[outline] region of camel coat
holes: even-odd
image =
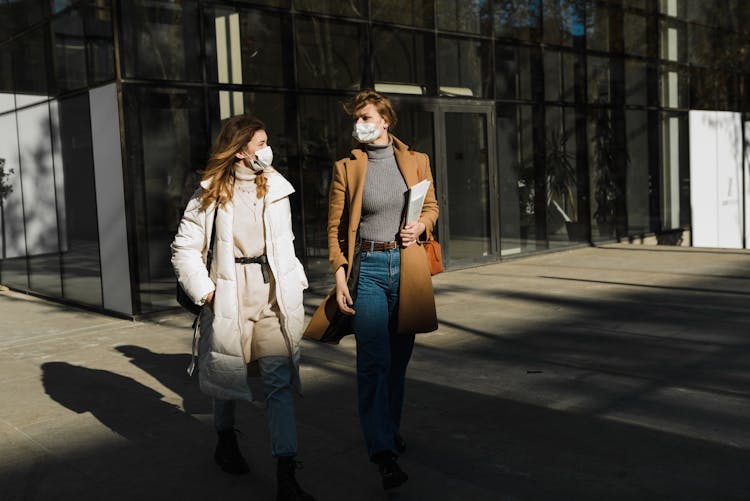
[[[363,195],[367,170],[367,153],[361,149],[354,149],[350,157],[339,160],[334,166],[329,201],[328,234],[329,260],[334,272],[341,266],[345,267],[348,281],[351,270],[349,265],[354,259],[356,237],[361,217]],[[401,262],[397,332],[401,334],[409,334],[430,332],[438,329],[432,281],[426,254],[423,245],[419,242],[400,250]],[[425,179],[431,180],[431,184],[425,199],[419,221],[424,224],[427,232],[431,232],[435,226],[439,212],[428,158],[426,154],[413,151],[404,143],[392,136],[395,159],[408,188]],[[312,339],[320,339],[338,309],[334,288],[316,311],[304,335]]]

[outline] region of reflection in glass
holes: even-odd
[[[491,60],[489,43],[482,41],[443,37],[439,37],[438,44],[438,56],[440,61],[439,70],[440,95],[462,97],[484,97],[491,96],[491,75],[487,68],[491,67]]]
[[[510,38],[527,41],[535,41],[539,39],[541,19],[541,6],[542,0],[516,0],[512,1],[494,0],[493,4],[494,22],[494,31],[496,37]]]
[[[11,46],[7,45],[1,47],[0,48],[0,113],[11,110],[15,108],[15,97],[13,92],[14,88],[12,68],[13,64],[11,51],[4,49]]]
[[[45,103],[18,112],[17,116],[19,131],[19,148],[24,210],[26,248],[29,259],[30,287],[45,294],[62,297],[60,270],[58,225],[57,218],[55,180],[53,169],[52,144],[50,134],[49,105]]]
[[[102,306],[101,271],[97,214],[92,153],[91,129],[89,120],[81,120],[80,117],[88,117],[90,113],[88,95],[83,94],[51,103],[52,132],[55,166],[55,181],[63,195],[58,197],[58,209],[61,231],[61,243],[62,283],[65,298],[94,306]]]
[[[299,17],[296,22],[297,40],[298,79],[300,87],[317,88],[350,89],[358,89],[362,78],[362,62],[360,53],[361,27],[357,24],[310,17]]]
[[[648,56],[647,45],[647,36],[646,17],[629,13],[625,13],[623,25],[624,43],[625,53],[640,56]]]
[[[133,194],[137,249],[137,273],[141,304],[143,312],[174,305],[174,277],[170,261],[170,244],[188,199],[197,186],[198,176],[196,171],[204,167],[209,147],[205,128],[203,90],[150,88],[127,85],[124,92],[125,126],[131,182],[130,188]]]
[[[544,74],[545,100],[550,101],[560,101],[573,102],[575,98],[575,89],[574,84],[575,66],[576,60],[579,56],[572,53],[547,50],[544,53]]]
[[[292,37],[289,17],[285,15],[255,10],[242,10],[238,12],[230,8],[213,8],[206,13],[206,44],[208,79],[213,82],[239,84],[269,85],[282,87],[291,84],[293,70],[291,44]],[[241,113],[241,109],[230,109],[229,92],[222,100],[222,118]]]
[[[16,106],[20,107],[37,103],[49,99],[52,93],[48,83],[48,79],[46,70],[47,66],[46,46],[47,34],[45,29],[39,28],[25,34],[4,48],[5,50],[9,47],[13,55],[13,75],[16,94]]]
[[[482,114],[462,113],[445,113],[445,127],[447,174],[447,186],[445,190],[450,201],[448,208],[449,238],[449,249],[450,261],[454,263],[469,260],[473,260],[491,255],[491,240],[489,192],[489,175],[486,116]]]
[[[507,256],[546,248],[546,235],[537,235],[536,197],[533,132],[532,109],[530,105],[508,105],[498,105],[496,115],[500,208],[501,256]]]
[[[495,98],[500,99],[522,99],[531,100],[532,89],[531,80],[531,58],[530,49],[523,47],[504,46],[497,44],[495,51]]]
[[[437,0],[437,18],[438,28],[441,30],[479,34],[491,34],[491,26],[489,20],[489,6],[487,0]]]
[[[28,273],[26,263],[26,244],[24,222],[24,214],[19,154],[16,114],[12,112],[0,116],[0,162],[3,168],[2,191],[2,198],[0,206],[2,219],[2,258],[0,262],[2,283],[22,289],[28,289]]]
[[[347,1],[335,0],[295,0],[295,6],[296,10],[325,13],[328,14],[352,17],[367,17],[367,8],[364,0],[351,0]]]
[[[628,232],[633,234],[649,232],[650,214],[649,184],[650,186],[649,169],[648,119],[646,111],[634,110],[627,110],[626,115],[627,152],[629,160],[626,176],[627,181],[626,193]]]
[[[343,98],[330,96],[302,95],[299,99],[300,108],[299,113],[300,118],[302,170],[301,186],[304,197],[305,250],[307,270],[311,281],[331,281],[331,271],[328,261],[328,248],[326,223],[328,211],[328,198],[333,165],[336,160],[348,155],[354,144],[351,137],[352,119],[345,114],[342,108]]]
[[[646,63],[634,60],[626,60],[625,65],[625,103],[631,105],[647,105],[647,68]]]
[[[593,103],[607,103],[610,99],[610,62],[608,58],[588,56],[588,81],[589,101]]]
[[[388,22],[398,24],[429,28],[434,25],[434,4],[433,0],[370,0],[372,20]]]
[[[432,34],[427,34],[419,32],[412,32],[402,29],[374,26],[372,30],[372,58],[373,78],[376,90],[387,93],[420,94],[434,94],[435,84],[434,38]]]
[[[610,49],[609,40],[610,36],[609,23],[609,9],[600,5],[595,3],[591,6],[590,2],[586,9],[587,47],[592,50],[607,51]]]
[[[662,164],[660,185],[661,189],[661,221],[663,230],[677,229],[684,225],[688,225],[690,220],[689,211],[689,177],[687,157],[687,118],[685,114],[662,113]]]
[[[122,45],[121,56],[124,62],[124,72],[126,76],[170,80],[201,80],[201,68],[198,63],[201,52],[196,0],[186,0],[179,2],[164,0],[132,0],[125,8],[121,2]]]
[[[543,22],[544,30],[543,39],[545,43],[568,46],[572,46],[574,38],[585,36],[585,30],[583,4],[579,2],[571,2],[568,0],[544,0],[543,7]]]
[[[550,247],[564,245],[570,242],[585,240],[587,235],[585,222],[579,222],[578,210],[576,155],[575,114],[574,109],[549,106],[546,108],[545,155],[545,174],[546,188],[547,236]]]

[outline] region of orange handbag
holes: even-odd
[[[428,231],[427,240],[422,243],[427,256],[431,275],[435,275],[444,271],[444,268],[441,248],[439,242],[434,237],[432,233]]]

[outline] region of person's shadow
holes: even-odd
[[[154,377],[163,385],[182,397],[184,412],[190,415],[212,413],[211,399],[202,393],[199,388],[196,375],[191,377],[187,373],[187,368],[190,362],[191,354],[167,354],[155,353],[143,347],[132,345],[123,345],[115,348],[128,358],[132,364]]]

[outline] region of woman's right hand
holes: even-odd
[[[336,281],[336,299],[339,310],[346,315],[354,315],[355,311],[352,307],[353,303],[348,286],[346,282],[346,272],[344,266],[338,268],[335,275]]]

